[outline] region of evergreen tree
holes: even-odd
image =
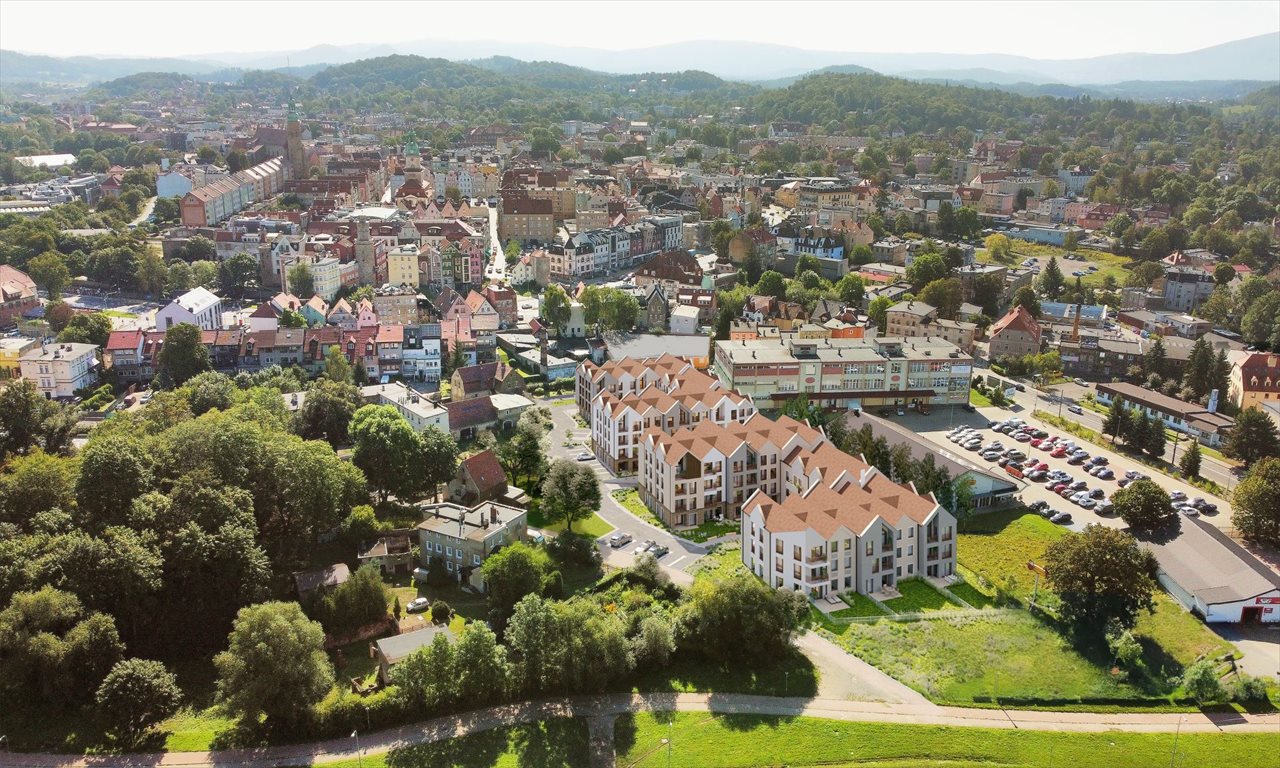
[[[1192,438],[1190,445],[1179,462],[1179,467],[1184,477],[1195,479],[1199,477],[1201,462],[1201,453],[1198,441]]]
[[[1144,356],[1142,366],[1143,376],[1148,377],[1155,375],[1163,377],[1166,368],[1166,351],[1161,337],[1156,335]]]
[[[1234,424],[1229,433],[1222,451],[1226,456],[1237,459],[1249,465],[1263,458],[1280,456],[1280,439],[1277,435],[1276,427],[1269,417],[1256,407],[1250,407],[1239,413]]]
[[[1183,386],[1192,393],[1193,397],[1198,399],[1207,393],[1215,376],[1214,368],[1215,364],[1215,358],[1207,342],[1202,338],[1196,340],[1191,351],[1184,371]]]
[[[1037,280],[1037,288],[1040,293],[1052,300],[1056,300],[1062,293],[1065,287],[1065,279],[1055,257],[1051,257],[1043,272]]]
[[[1127,433],[1130,416],[1122,398],[1117,397],[1112,402],[1103,426],[1103,433],[1111,436],[1113,446],[1117,439],[1124,437]]]
[[[1163,420],[1157,416],[1148,420],[1146,436],[1141,447],[1150,457],[1157,458],[1162,458],[1167,441],[1167,437]]]

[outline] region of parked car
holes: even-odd
[[[608,542],[609,546],[615,549],[620,548],[630,543],[633,539],[631,534],[619,532],[614,534],[609,537]]]
[[[1186,501],[1187,497],[1185,493],[1181,491],[1174,491],[1169,494],[1170,501],[1177,503],[1177,502],[1181,502]]]
[[[1114,479],[1115,475],[1113,471],[1109,468],[1104,468],[1100,471],[1095,476],[1103,480],[1110,480]]]
[[[633,551],[633,555],[638,556],[657,546],[655,542],[651,540],[646,540],[636,547]]]
[[[1067,411],[1074,414],[1081,415],[1083,414],[1083,410],[1080,406],[1076,405],[1071,405],[1067,407]]]
[[[1058,524],[1066,525],[1072,523],[1072,517],[1070,513],[1066,512],[1058,512],[1049,518],[1051,522]]]
[[[1032,439],[1029,434],[1024,432],[1020,432],[1013,438],[1018,442],[1025,443],[1029,443]]]
[[[669,548],[662,545],[656,545],[650,549],[650,554],[659,559],[669,553]]]
[[[417,597],[412,600],[406,605],[405,610],[409,613],[416,613],[426,611],[429,607],[430,601],[425,597]]]
[[[1112,513],[1114,508],[1112,503],[1108,500],[1102,500],[1097,503],[1094,511],[1100,515],[1108,515]]]
[[[1179,513],[1189,517],[1198,517],[1201,511],[1189,505],[1181,505],[1176,508]]]
[[[1066,452],[1065,448],[1061,447],[1057,447],[1050,454],[1052,458],[1062,458],[1066,456]]]
[[[1094,499],[1099,500],[1105,498],[1106,495],[1104,490],[1101,488],[1095,488],[1089,491],[1089,496]]]
[[[1042,500],[1036,500],[1029,505],[1027,508],[1034,512],[1039,512],[1044,509],[1047,509],[1049,506],[1047,502]]]

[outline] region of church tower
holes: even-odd
[[[362,285],[377,285],[375,246],[371,237],[369,220],[361,217],[357,222],[357,235],[354,245],[354,253],[358,268],[359,280]]]
[[[286,162],[290,169],[290,177],[296,179],[308,177],[308,170],[302,140],[302,128],[295,104],[291,102],[286,123],[287,145]]]
[[[422,205],[426,205],[430,203],[426,189],[423,183],[423,169],[420,149],[414,133],[410,132],[406,137],[406,142],[404,148],[405,164],[404,169],[404,181],[395,194],[395,204],[402,210],[413,210]]]

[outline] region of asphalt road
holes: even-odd
[[[634,562],[633,549],[642,541],[651,540],[669,548],[670,552],[658,561],[677,583],[689,583],[688,570],[707,552],[707,547],[685,541],[662,529],[638,518],[620,505],[612,496],[613,491],[635,488],[638,482],[635,477],[616,478],[594,458],[581,463],[590,465],[600,479],[602,490],[602,506],[598,514],[618,532],[630,534],[634,539],[631,543],[616,550],[609,547],[605,536],[599,541],[602,552],[612,565],[623,567]],[[578,426],[574,419],[576,405],[549,406],[553,414],[553,429],[549,439],[549,455],[552,460],[559,458],[573,460],[584,451],[589,451],[589,429]],[[573,446],[564,446],[566,440],[572,441]]]

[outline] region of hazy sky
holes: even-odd
[[[319,44],[390,43],[448,37],[463,40],[540,40],[561,45],[618,49],[704,39],[772,42],[813,49],[862,52],[1004,53],[1042,58],[1080,58],[1120,52],[1183,52],[1280,29],[1280,2],[1056,2],[1027,0],[1003,2],[850,2],[663,1],[633,2],[629,0],[490,2],[463,0],[410,2],[269,0],[205,2],[201,0],[99,0],[95,2],[48,0],[0,0],[0,48],[55,55],[166,56],[194,57],[225,52],[272,52],[302,49]]]

